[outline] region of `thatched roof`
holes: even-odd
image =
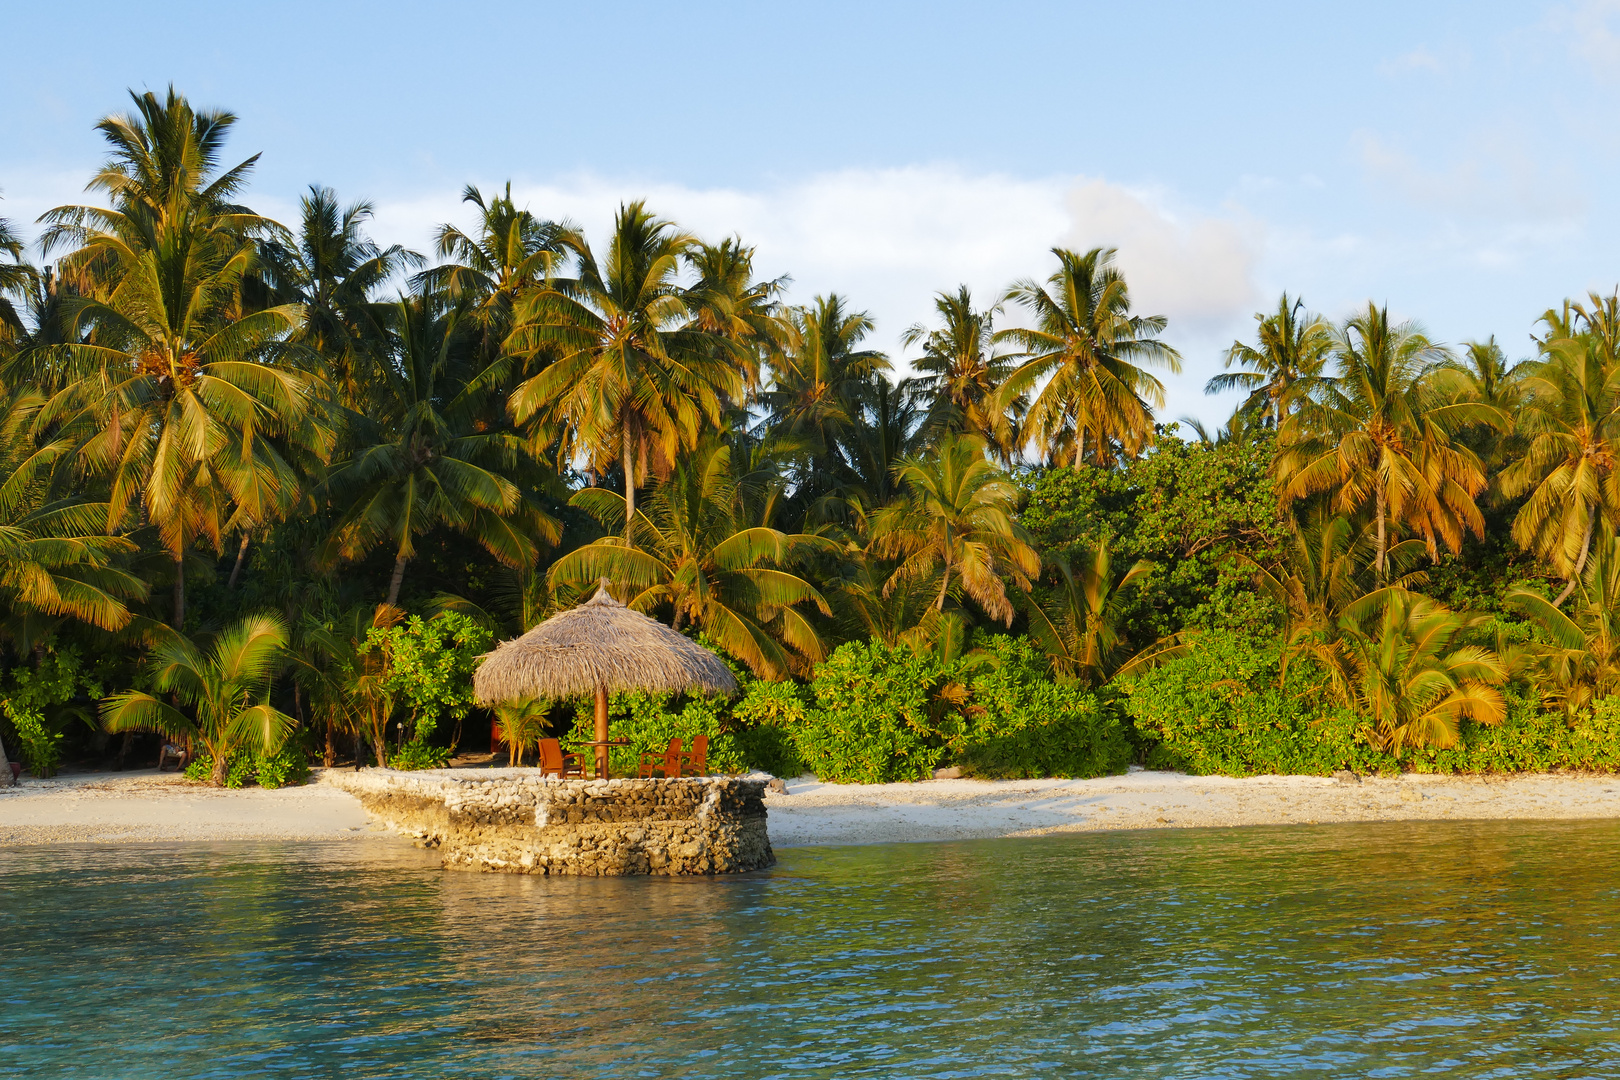
[[[733,693],[739,689],[733,673],[715,654],[657,621],[627,608],[608,593],[605,583],[589,601],[546,620],[518,638],[501,643],[486,657],[474,676],[475,695],[482,704],[532,697],[554,699],[593,694],[599,685],[610,691],[627,691]]]

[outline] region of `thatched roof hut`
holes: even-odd
[[[608,692],[623,691],[733,693],[739,688],[733,673],[714,653],[656,620],[627,608],[610,595],[604,583],[588,602],[553,616],[518,638],[501,643],[485,659],[474,676],[476,698],[484,704],[531,697],[556,699],[593,694],[600,688]]]
[[[610,595],[605,579],[595,595],[585,603],[549,618],[520,637],[500,644],[486,657],[474,676],[475,697],[485,704],[527,698],[559,699],[594,694],[596,701],[597,776],[607,776],[607,697],[616,691],[735,693],[739,687],[732,672],[715,654],[658,621],[631,610]]]

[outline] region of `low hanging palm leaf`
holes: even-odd
[[[1375,745],[1398,756],[1407,748],[1450,747],[1459,740],[1459,722],[1467,718],[1486,725],[1499,724],[1506,714],[1506,703],[1500,688],[1509,675],[1499,655],[1486,647],[1458,644],[1459,639],[1484,619],[1456,613],[1429,599],[1393,586],[1353,603],[1346,612],[1341,640],[1345,662],[1338,674],[1343,699],[1369,722]]]
[[[150,693],[132,690],[110,696],[102,705],[102,722],[109,732],[149,730],[174,738],[192,737],[200,743],[213,760],[212,784],[223,786],[232,755],[245,751],[269,754],[277,752],[296,722],[269,704],[271,681],[289,638],[279,617],[261,614],[247,617],[225,628],[205,647],[176,633],[159,641],[151,651],[152,685],[157,694],[171,694],[192,712],[186,712]]]
[[[818,589],[786,568],[813,550],[831,548],[829,542],[819,536],[786,534],[765,524],[748,525],[747,492],[731,477],[731,449],[723,443],[711,441],[678,465],[638,509],[634,547],[623,541],[622,529],[626,506],[623,496],[595,487],[577,492],[572,501],[617,533],[571,552],[554,563],[549,575],[553,588],[573,594],[605,577],[627,591],[629,607],[642,611],[671,607],[676,628],[691,623],[762,678],[780,678],[792,671],[803,672],[824,656],[820,636],[800,605],[810,603],[826,615],[831,610]]]
[[[1167,637],[1128,658],[1122,658],[1123,643],[1120,630],[1123,597],[1150,573],[1154,564],[1141,559],[1116,577],[1111,554],[1111,538],[1105,535],[1094,548],[1050,566],[1057,579],[1056,586],[1027,594],[1024,604],[1030,635],[1050,659],[1055,673],[1096,686],[1120,676],[1126,676],[1185,651],[1177,636]]]
[[[44,400],[39,395],[28,391],[6,395],[0,417],[0,634],[10,637],[23,653],[29,651],[37,639],[61,618],[74,618],[106,630],[121,630],[132,618],[125,602],[146,596],[146,586],[119,565],[136,547],[125,538],[104,535],[106,506],[53,497],[57,467],[71,458],[72,443],[63,437],[42,443],[32,433]]]
[[[1570,718],[1599,699],[1620,693],[1620,540],[1606,535],[1594,546],[1574,593],[1573,603],[1568,613],[1538,594],[1523,588],[1511,589],[1504,599],[1504,606],[1523,613],[1543,629],[1550,642],[1537,649],[1539,664],[1552,690],[1546,697],[1563,705]]]

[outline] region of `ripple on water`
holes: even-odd
[[[1317,1076],[1620,1077],[1615,901],[1620,897],[1620,826],[1607,823],[1445,823],[1104,833],[1030,840],[787,850],[775,871],[738,878],[581,880],[442,873],[424,852],[381,844],[59,847],[0,852],[0,1075],[216,1077],[325,1075],[345,1070],[372,1077],[1288,1077]]]

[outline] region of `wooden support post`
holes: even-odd
[[[609,779],[609,748],[606,744],[609,732],[608,695],[605,685],[600,685],[596,688],[595,711],[595,726],[596,778]]]

